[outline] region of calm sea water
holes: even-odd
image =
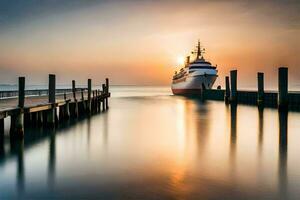
[[[156,87],[115,87],[111,89],[114,96],[110,99],[110,109],[106,112],[60,126],[53,130],[26,130],[24,141],[10,142],[8,137],[0,149],[0,199],[19,198],[39,199],[60,198],[109,199],[300,199],[300,112],[280,113],[275,109],[258,110],[258,107],[239,105],[235,107],[226,106],[224,102],[210,101],[203,102],[196,99],[172,96],[168,88]]]

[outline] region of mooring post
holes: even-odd
[[[55,95],[56,83],[56,79],[54,74],[49,74],[49,83],[48,87],[49,92],[48,99],[49,103],[53,104],[52,105],[51,110],[50,108],[47,112],[47,126],[53,127],[55,125],[56,115]]]
[[[91,113],[92,109],[91,111],[91,100],[92,86],[92,80],[90,79],[88,79],[88,92],[87,107],[87,112],[90,113]]]
[[[288,68],[286,67],[280,67],[278,73],[279,71],[278,78],[278,92],[279,90],[278,99],[278,108],[283,110],[287,109],[288,105]]]
[[[105,88],[105,84],[102,84],[102,101],[103,99],[102,105],[102,109],[103,111],[106,110],[106,106],[105,108],[106,102],[105,103],[106,100],[105,95],[106,97],[106,91],[105,93],[106,89]]]
[[[98,91],[97,104],[98,108],[97,109],[99,113],[101,110],[101,92],[99,89]]]
[[[81,92],[81,100],[84,101],[84,89],[82,87]]]
[[[81,114],[84,114],[86,111],[86,109],[84,97],[84,90],[82,87],[81,92],[81,101],[78,106],[79,110],[80,115]]]
[[[72,90],[74,102],[71,107],[72,113],[71,111],[72,116],[77,118],[78,116],[78,103],[76,97],[76,85],[75,80],[72,80]]]
[[[96,109],[96,99],[97,95],[96,90],[93,90],[92,104],[92,111],[94,114],[97,110]]]
[[[71,100],[66,100],[66,103],[64,107],[64,112],[65,110],[64,117],[65,119],[69,119],[70,117],[70,105],[69,107],[70,103],[69,105],[70,101]]]
[[[24,134],[24,113],[23,113],[25,98],[25,77],[19,77],[19,87],[18,104],[18,108],[19,108],[18,112],[11,116],[11,124],[10,133],[12,137],[22,138]]]
[[[259,106],[262,105],[263,105],[264,99],[264,73],[260,72],[258,72],[257,77],[258,89],[257,98],[257,102]]]
[[[99,95],[98,90],[96,90],[95,93],[96,93],[95,102],[95,111],[98,112],[98,108],[99,102],[98,103]]]
[[[231,87],[230,100],[232,103],[236,103],[237,99],[237,70],[231,70],[230,73],[230,79]]]
[[[106,78],[106,87],[105,85],[106,89],[106,109],[108,109],[109,108],[108,103],[109,87],[109,80],[110,79]]]
[[[226,86],[225,95],[225,103],[228,103],[230,98],[230,87],[229,78],[227,75],[225,78],[225,88]]]
[[[72,80],[72,88],[73,98],[75,102],[76,100],[76,91],[75,80]]]

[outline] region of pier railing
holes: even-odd
[[[35,90],[30,89],[32,90],[25,90],[25,97],[30,96],[45,96],[49,94],[49,90],[47,89],[33,89]],[[0,99],[2,99],[18,97],[19,92],[17,91],[19,90],[3,90],[5,91],[0,91]],[[72,89],[73,88],[68,88],[64,89],[56,89],[55,91],[56,95],[65,94],[65,93],[68,94],[73,92]],[[87,91],[87,88],[76,88],[76,92],[81,92],[81,90]]]

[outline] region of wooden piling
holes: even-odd
[[[288,68],[284,67],[280,67],[278,70],[278,105],[279,109],[287,109],[288,105]]]
[[[76,89],[75,80],[72,80],[72,90],[74,102],[76,99]]]
[[[91,111],[91,99],[92,85],[92,80],[90,79],[88,79],[88,91],[87,106],[87,112],[90,113],[91,113],[92,109]]]
[[[97,104],[97,111],[100,112],[101,110],[101,92],[102,91],[98,90]]]
[[[73,117],[77,118],[78,116],[78,103],[76,97],[76,85],[75,80],[72,80],[72,89],[74,104],[73,102],[70,106],[69,104],[70,110],[70,115]]]
[[[109,90],[109,80],[110,79],[106,78],[106,91],[108,94]]]
[[[84,89],[81,89],[81,100],[82,101],[78,102],[78,113],[81,114],[85,114],[86,112],[86,106],[84,96]]]
[[[69,119],[70,117],[70,108],[69,104],[70,106],[69,102],[70,104],[70,100],[66,100],[66,104],[64,106],[64,117],[65,119]]]
[[[18,103],[18,107],[23,108],[24,108],[25,98],[25,77],[19,77],[19,94]]]
[[[237,99],[237,70],[231,70],[230,73],[230,79],[231,87],[230,100],[232,103],[236,103]]]
[[[225,98],[225,103],[228,103],[230,98],[230,87],[229,78],[227,75],[225,78],[225,85],[226,87],[225,96],[224,100]]]
[[[84,89],[81,89],[81,100],[84,101]]]
[[[13,137],[19,138],[23,138],[24,132],[24,115],[22,111],[23,111],[25,100],[25,77],[19,77],[19,89],[18,102],[18,106],[19,110],[11,116],[11,120],[10,135]]]
[[[106,87],[105,85],[106,91],[106,102],[105,100],[106,104],[105,106],[107,110],[109,108],[108,104],[108,100],[109,88],[109,80],[110,79],[106,78]]]
[[[264,73],[260,72],[258,72],[257,77],[258,89],[257,98],[257,102],[259,106],[262,105],[263,105],[264,99]]]
[[[48,99],[49,97],[49,103],[55,103],[56,99],[55,101],[56,83],[56,79],[54,74],[49,74],[49,94]]]
[[[52,108],[47,111],[47,126],[52,127],[55,125],[56,117],[55,96],[56,82],[55,78],[56,79],[54,74],[49,74],[49,86],[48,84],[49,90],[48,88],[49,92],[48,98],[49,102],[50,103],[52,104]]]
[[[105,84],[102,84],[102,110],[105,111],[106,109],[105,104],[106,106],[106,101],[105,94],[106,96],[105,90],[106,92]]]

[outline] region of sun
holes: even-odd
[[[178,56],[177,59],[177,64],[181,66],[184,64],[184,57],[182,56]]]

